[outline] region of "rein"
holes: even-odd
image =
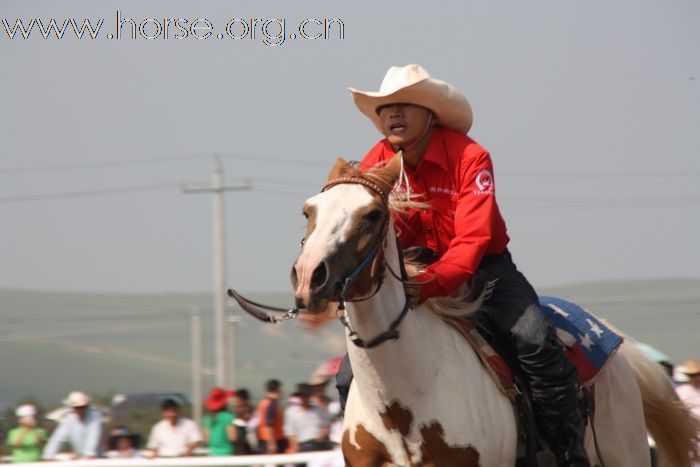
[[[378,293],[383,284],[382,278],[380,278],[374,292],[368,296],[357,300],[346,300],[345,294],[349,286],[359,273],[367,267],[376,256],[380,249],[380,245],[386,238],[386,234],[389,224],[389,214],[384,224],[381,240],[376,243],[359,263],[342,281],[342,288],[339,294],[337,315],[339,320],[348,331],[348,336],[353,343],[360,348],[371,349],[389,340],[397,340],[400,336],[398,328],[410,309],[410,298],[405,294],[405,303],[397,318],[392,321],[388,329],[368,340],[362,339],[353,328],[349,320],[346,308],[346,302],[361,302],[369,299]],[[270,306],[258,303],[244,297],[234,290],[229,288],[228,295],[235,299],[242,309],[261,321],[272,323],[276,323],[297,318],[303,307],[295,307],[288,309]],[[360,177],[340,177],[330,181],[322,187],[322,192],[338,184],[359,184],[365,186],[380,196],[388,210],[388,192],[378,184]],[[384,260],[384,264],[393,276],[404,284],[408,279],[403,260],[403,255],[398,237],[396,237],[396,244],[399,257],[400,271],[400,278]]]
[[[339,300],[339,304],[337,312],[339,320],[348,331],[348,336],[353,343],[360,348],[369,349],[376,347],[389,340],[397,340],[400,336],[398,328],[410,309],[410,298],[405,294],[405,303],[398,317],[392,321],[387,330],[379,334],[368,340],[362,339],[353,328],[349,320],[345,304],[346,302],[343,296],[345,291],[346,285],[340,295]],[[398,278],[389,265],[385,261],[385,265],[392,275],[398,279],[402,283],[407,281],[407,276],[403,262],[403,256],[398,237],[396,237],[396,244],[399,257],[401,273],[401,278]],[[363,301],[368,299],[375,295],[380,289],[382,285],[382,281],[380,281],[374,293],[368,297],[357,301]],[[346,284],[349,284],[351,277],[346,278]],[[387,221],[384,230],[386,232]]]

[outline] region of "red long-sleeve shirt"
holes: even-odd
[[[473,274],[484,256],[504,252],[509,241],[504,220],[501,215],[496,201],[492,162],[487,151],[465,134],[438,126],[434,128],[425,156],[414,171],[405,166],[412,192],[422,194],[431,207],[424,210],[411,210],[394,216],[394,223],[403,247],[418,246],[428,247],[437,253],[440,259],[427,267],[424,273],[415,278],[418,282],[428,281],[421,289],[420,297],[421,301],[430,297],[447,295],[454,291]],[[376,144],[363,159],[362,164],[366,167],[391,158],[395,151],[386,139]]]

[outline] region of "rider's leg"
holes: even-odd
[[[344,412],[347,401],[348,395],[353,378],[353,372],[348,354],[346,353],[343,359],[336,377],[336,387],[338,390],[342,413]]]
[[[517,271],[508,254],[502,258],[483,267],[489,279],[498,278],[492,294],[485,304],[486,312],[491,318],[498,332],[510,341],[523,371],[528,377],[537,416],[560,466],[590,466],[583,446],[584,424],[579,408],[575,386],[576,370],[566,357],[540,307],[536,293],[523,275]]]

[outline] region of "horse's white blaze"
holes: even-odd
[[[306,205],[316,208],[316,227],[305,242],[303,250],[295,265],[298,281],[296,295],[308,302],[311,291],[311,282],[314,270],[337,246],[346,240],[353,216],[357,210],[367,206],[373,202],[373,198],[364,186],[347,184],[336,186],[307,200]]]

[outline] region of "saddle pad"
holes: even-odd
[[[540,304],[547,318],[556,330],[557,337],[563,346],[566,357],[575,365],[581,382],[589,384],[623,342],[623,338],[608,328],[605,324],[578,305],[556,297],[540,296]],[[468,318],[442,318],[459,330],[475,351],[502,393],[513,401],[518,392],[512,372],[505,360],[499,355]]]
[[[564,346],[564,350],[567,357],[576,367],[581,381],[585,384],[590,382],[602,368],[623,342],[623,338],[607,327],[604,323],[581,307],[575,304],[559,298],[548,296],[540,296],[540,304],[547,318],[552,324],[556,330],[557,336]]]

